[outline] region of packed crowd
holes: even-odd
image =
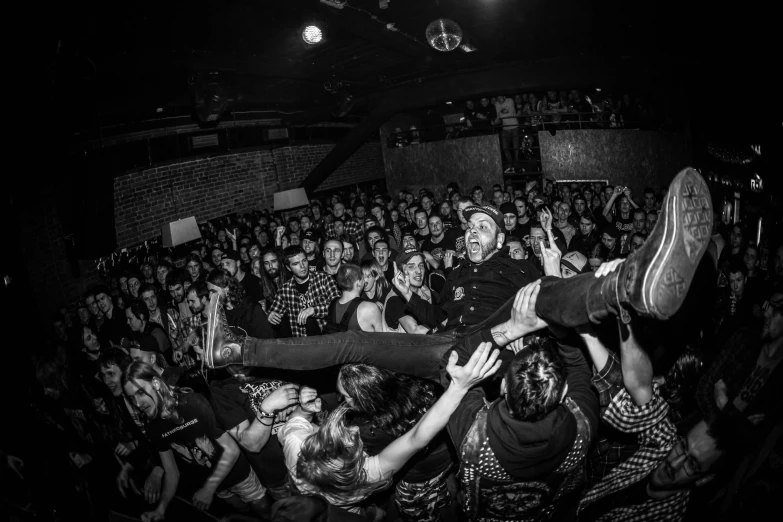
[[[390,146],[400,147],[449,138],[496,132],[500,135],[504,157],[505,173],[536,171],[538,156],[537,132],[541,130],[621,128],[648,129],[658,128],[656,112],[642,100],[642,96],[633,96],[626,93],[616,98],[610,93],[596,92],[592,98],[578,89],[556,91],[552,89],[545,94],[534,92],[517,94],[510,98],[503,95],[481,98],[477,103],[472,100],[466,100],[460,123],[448,129],[443,118],[431,109],[423,116],[421,127],[413,125],[406,131],[398,127],[391,135]]]
[[[626,187],[587,182],[463,189],[452,182],[442,195],[426,190],[385,195],[376,187],[339,194],[286,217],[262,211],[203,224],[203,238],[180,252],[151,252],[139,266],[124,267],[84,295],[73,317],[65,307],[53,320],[52,347],[35,358],[38,398],[33,407],[36,436],[48,441],[35,457],[6,450],[9,466],[75,480],[46,490],[47,479],[24,473],[35,509],[62,517],[97,516],[109,508],[153,520],[178,518],[171,508],[175,496],[216,515],[242,513],[259,518],[434,521],[446,520],[674,520],[762,513],[780,486],[781,359],[783,355],[783,245],[756,244],[742,223],[726,224],[712,207],[707,186],[695,170],[685,170],[666,189],[645,189],[638,198]]]

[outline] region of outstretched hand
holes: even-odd
[[[486,378],[496,373],[501,365],[501,361],[498,361],[500,350],[491,350],[491,343],[483,342],[478,347],[464,366],[457,366],[458,356],[457,351],[451,351],[447,366],[447,371],[452,379],[452,385],[461,390],[466,391]]]
[[[611,261],[605,262],[599,266],[598,270],[594,273],[596,278],[606,276],[615,271],[619,265],[623,263],[626,259],[616,259]]]
[[[547,323],[537,315],[536,310],[537,299],[540,289],[541,280],[538,280],[527,285],[518,291],[515,297],[509,320],[501,325],[498,332],[493,328],[493,336],[496,340],[496,343],[503,346],[528,334],[546,327]]]

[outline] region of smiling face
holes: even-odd
[[[133,381],[126,382],[123,389],[128,398],[145,417],[151,420],[155,419],[159,416],[161,398],[153,383],[142,380],[139,380],[134,383]]]
[[[471,215],[468,221],[468,227],[465,233],[465,241],[467,253],[471,262],[476,263],[481,263],[490,257],[501,248],[506,235],[499,232],[497,225],[488,215],[478,212]]]
[[[425,270],[424,257],[417,255],[412,257],[408,261],[402,268],[404,273],[409,277],[410,283],[413,288],[420,288],[423,286]]]

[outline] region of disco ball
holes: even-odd
[[[306,27],[302,32],[302,37],[304,41],[308,44],[317,44],[322,40],[323,36],[321,29],[319,27],[310,25]]]
[[[433,48],[439,51],[446,52],[456,49],[460,44],[462,40],[463,34],[461,27],[455,22],[449,19],[441,18],[430,23],[426,28],[425,35],[428,42]]]

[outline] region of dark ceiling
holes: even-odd
[[[39,45],[52,90],[48,96],[59,109],[63,126],[72,132],[148,119],[188,114],[194,102],[188,84],[211,75],[236,102],[236,110],[271,109],[290,112],[333,103],[334,95],[325,89],[325,82],[340,83],[356,98],[382,95],[385,90],[450,74],[506,64],[509,68],[551,60],[584,58],[653,63],[654,67],[715,68],[743,47],[743,14],[706,7],[690,9],[681,2],[644,3],[621,0],[390,0],[388,9],[380,10],[378,0],[348,0],[348,6],[340,11],[315,0],[143,0],[125,3],[89,1],[59,4],[45,13]],[[456,20],[478,51],[441,53],[425,45],[424,32],[428,23],[441,16]],[[325,29],[325,41],[315,46],[304,44],[300,29],[312,22]],[[394,23],[398,31],[387,31],[386,23]]]

